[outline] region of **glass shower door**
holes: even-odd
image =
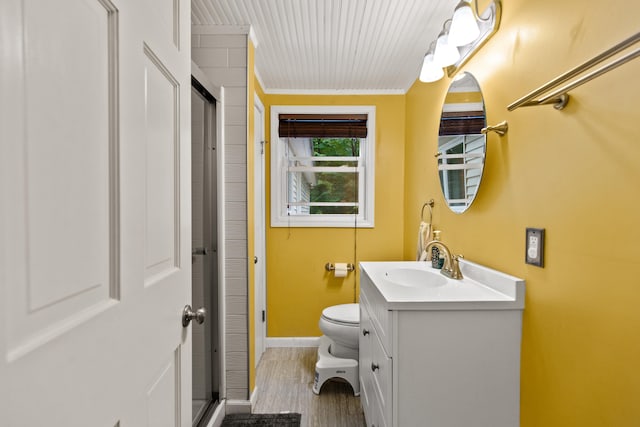
[[[215,115],[215,101],[211,95],[195,82],[192,89],[192,307],[196,308],[204,307],[207,312],[206,321],[201,324],[192,321],[192,416],[193,426],[205,425],[218,401],[219,383],[218,337],[217,234],[216,199]]]

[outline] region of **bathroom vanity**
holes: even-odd
[[[360,264],[360,331],[359,352],[361,399],[368,427],[393,427],[420,426],[455,427],[463,426],[486,427],[514,427],[519,425],[520,354],[525,281],[461,259],[460,267],[464,276],[462,280],[447,279],[425,262],[364,262]]]

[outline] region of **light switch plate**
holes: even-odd
[[[542,267],[544,264],[544,240],[545,230],[538,228],[526,228],[525,263]]]

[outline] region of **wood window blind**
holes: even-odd
[[[367,135],[367,114],[279,114],[279,137],[310,137],[333,138],[365,138]]]
[[[444,112],[441,117],[439,134],[440,136],[453,135],[480,134],[483,127],[485,127],[485,117],[483,111],[466,111],[464,112]]]

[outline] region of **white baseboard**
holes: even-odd
[[[251,409],[252,407],[251,411],[253,414],[253,408],[255,407],[257,399],[258,392],[258,388],[256,385],[253,390],[250,397]]]
[[[226,414],[247,413],[251,413],[251,401],[247,400],[231,400],[227,399],[225,404]]]
[[[318,347],[320,342],[320,337],[294,337],[272,338],[267,337],[265,340],[265,345],[267,348],[274,347]]]

